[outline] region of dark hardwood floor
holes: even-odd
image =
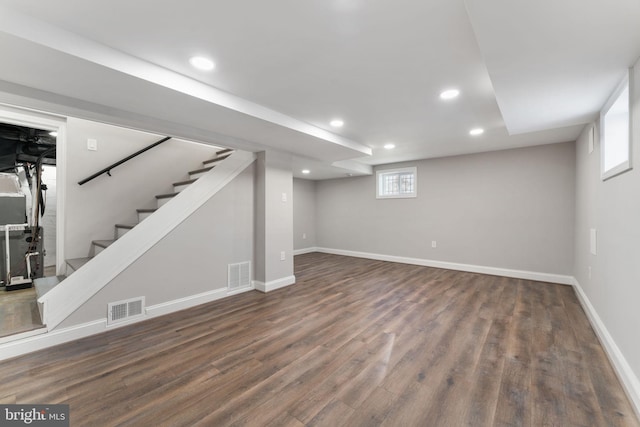
[[[295,258],[297,284],[268,294],[250,292],[0,363],[0,403],[70,403],[72,426],[155,425],[178,426],[313,426],[640,426],[631,407],[571,287],[490,276],[314,253]]]

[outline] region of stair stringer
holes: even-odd
[[[48,330],[52,330],[161,240],[253,163],[257,156],[252,152],[237,151],[177,195],[150,216],[117,240],[88,263],[64,280],[54,288],[38,299],[38,303],[43,305],[43,322]]]

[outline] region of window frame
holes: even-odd
[[[631,158],[632,160],[631,131],[631,85],[630,72],[626,72],[625,76],[605,103],[600,113],[599,126],[600,124],[600,139],[601,179],[605,181],[632,169]],[[625,149],[627,156],[626,160],[606,170],[607,142],[605,135],[606,133],[606,121],[607,115],[615,104],[619,101],[620,97],[625,91],[629,94],[626,100],[627,113],[627,132],[626,145]]]
[[[400,168],[377,170],[376,173],[376,199],[394,199],[417,198],[418,184],[417,167],[406,167],[404,168]],[[404,193],[392,194],[384,195],[380,193],[382,188],[381,183],[382,176],[386,175],[397,174],[405,174],[410,172],[413,176],[413,191],[410,193]]]

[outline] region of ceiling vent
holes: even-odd
[[[136,298],[110,303],[108,305],[108,320],[107,324],[119,323],[144,316],[145,298],[143,297],[138,297]]]
[[[249,260],[245,262],[237,263],[228,265],[228,290],[235,290],[245,288],[251,286],[251,264]]]

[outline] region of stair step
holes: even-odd
[[[172,198],[174,197],[179,193],[175,192],[173,193],[169,193],[160,195],[156,195],[155,198],[157,199]]]
[[[74,271],[76,271],[93,258],[75,258],[77,259],[72,259],[66,260],[67,265]]]
[[[134,228],[136,224],[116,224],[115,227],[117,228],[130,229]]]
[[[189,171],[188,173],[191,179],[195,179],[198,178],[208,172],[212,169],[213,169],[213,166],[209,166],[211,167],[207,167],[192,171]]]
[[[94,240],[93,242],[92,240],[93,250],[93,255],[96,256],[109,246],[115,242],[115,240]]]
[[[136,224],[115,224],[115,235],[116,239],[118,239],[135,227]]]
[[[167,193],[169,194],[156,195],[155,197],[157,201],[157,204],[158,208],[162,206],[178,194],[179,193]]]
[[[203,162],[203,164],[206,168],[207,167],[214,165],[219,162],[226,159],[230,155],[225,155],[223,156],[211,159],[208,160]]]
[[[34,280],[33,284],[36,292],[37,298],[39,298],[48,292],[56,286],[67,277],[63,275],[55,276],[38,278]]]
[[[197,181],[197,179],[191,179],[189,180],[177,182],[172,184],[175,192],[179,192],[183,190],[188,186]]]
[[[93,246],[94,245],[102,248],[106,248],[115,242],[115,240],[96,240],[92,241]]]
[[[231,154],[234,150],[230,148],[227,148],[216,152],[217,155],[219,156],[227,153]]]
[[[143,221],[146,218],[157,210],[157,208],[155,209],[137,209],[138,219],[139,222]]]

